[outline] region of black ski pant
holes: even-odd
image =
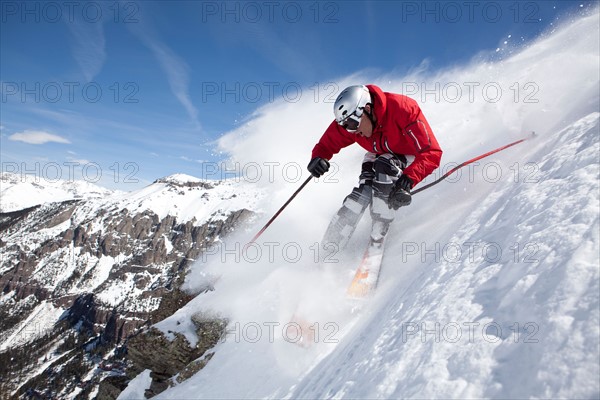
[[[340,250],[345,247],[359,222],[366,208],[370,206],[372,221],[378,223],[377,227],[381,232],[377,233],[385,237],[387,229],[394,218],[394,211],[388,207],[388,199],[394,183],[408,164],[406,156],[388,153],[378,155],[374,153],[367,153],[364,158],[359,179],[359,186],[354,188],[350,194],[345,198],[342,206],[333,218],[324,236],[323,247],[333,244]]]

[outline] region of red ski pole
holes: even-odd
[[[446,173],[441,177],[433,182],[426,185],[418,189],[411,192],[412,195],[416,194],[437,184],[455,172],[459,169],[474,162],[506,149],[510,147],[514,146],[527,140],[534,136],[536,132],[533,132],[530,136],[508,144],[466,161],[453,168]]]
[[[303,183],[293,194],[285,203],[273,216],[265,225],[251,240],[245,247],[256,241],[262,234],[272,223],[281,213],[297,195],[311,180],[313,176],[311,174]]]
[[[448,177],[459,169],[476,161],[513,146],[523,142],[531,137],[530,136],[511,143],[466,161],[453,168],[437,180],[416,190],[412,191],[413,195],[435,185]],[[285,203],[249,242],[245,246],[245,248],[256,241],[273,222],[306,185],[312,180],[312,174],[303,183],[292,195]]]

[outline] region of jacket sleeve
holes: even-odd
[[[417,184],[439,167],[442,155],[442,151],[427,121],[420,111],[417,118],[417,120],[407,125],[403,130],[403,134],[405,138],[414,148],[415,160],[402,172],[412,180],[413,186]]]
[[[354,136],[348,133],[336,123],[335,119],[329,126],[319,141],[312,150],[312,158],[319,157],[329,160],[343,148],[349,146],[355,142]]]

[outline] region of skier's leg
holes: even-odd
[[[322,242],[322,246],[328,253],[332,253],[345,247],[353,233],[364,212],[371,202],[372,196],[372,184],[374,176],[373,165],[375,158],[375,154],[371,153],[367,153],[363,161],[361,174],[359,180],[359,186],[354,188],[350,194],[344,199],[343,204],[331,221],[326,231]]]
[[[390,224],[394,218],[394,210],[390,209],[388,205],[388,200],[393,184],[401,174],[406,165],[406,158],[393,154],[382,154],[377,157],[373,166],[374,171],[373,188],[373,198],[371,206],[371,215],[373,223],[371,236],[374,240],[378,241],[383,239],[387,233]]]

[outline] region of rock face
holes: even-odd
[[[235,204],[252,205],[260,194],[236,190],[235,184],[224,187],[223,182],[192,181],[164,178],[138,193],[107,199],[75,200],[46,204],[0,214],[0,356],[15,356],[19,349],[27,349],[29,364],[3,368],[0,375],[0,388],[19,389],[16,398],[37,395],[63,398],[78,393],[77,398],[85,398],[84,393],[94,393],[103,377],[102,362],[111,364],[111,379],[103,384],[98,396],[111,399],[125,381],[113,376],[125,376],[125,366],[129,363],[129,373],[150,368],[153,372],[153,384],[148,396],[164,390],[165,382],[199,357],[220,338],[220,321],[205,322],[198,325],[203,337],[212,338],[192,349],[182,336],[170,341],[158,334],[155,329],[138,330],[169,316],[194,296],[178,290],[188,268],[204,250],[246,222],[254,213],[246,207],[235,208]],[[41,375],[59,377],[62,372],[57,360],[65,352],[78,353],[78,378],[49,381],[36,379],[41,371],[33,372],[39,356],[49,360]]]
[[[204,354],[215,346],[225,332],[227,322],[222,320],[207,320],[205,321],[195,321],[196,331],[199,341],[195,346],[191,346],[184,336],[178,333],[174,333],[175,339],[170,341],[163,333],[153,328],[141,333],[129,340],[127,346],[129,359],[133,365],[128,372],[132,378],[147,368],[151,370],[152,383],[145,396],[149,398],[167,389],[170,385],[170,379],[180,373],[178,383],[188,378],[204,366],[207,361],[212,357],[212,353]],[[203,360],[198,359],[204,355]],[[154,349],[150,353],[148,349]]]

